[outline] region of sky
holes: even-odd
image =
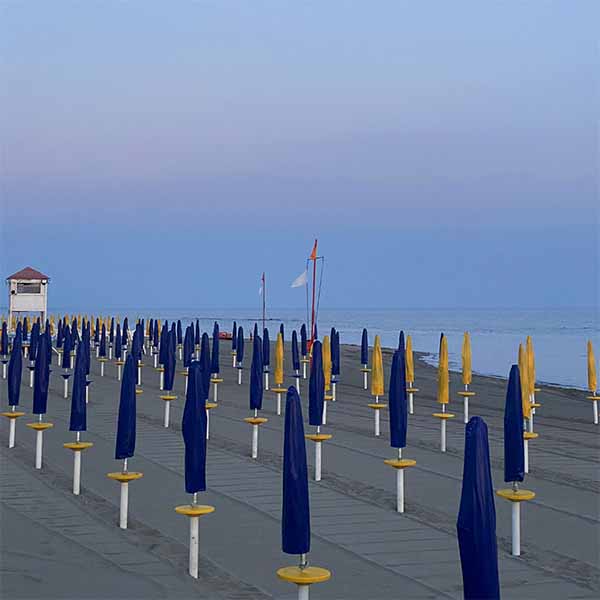
[[[600,2],[451,2],[381,0],[375,3],[331,0],[327,2],[227,1],[62,1],[0,1],[0,273],[7,275],[29,264],[51,275],[50,300],[60,306],[215,307],[254,306],[261,272],[267,271],[270,304],[279,307],[303,306],[304,295],[289,284],[300,273],[316,236],[325,259],[323,307],[542,307],[598,305],[599,286],[598,122],[600,58],[597,34]]]

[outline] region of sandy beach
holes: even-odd
[[[171,428],[164,429],[158,377],[147,356],[143,373],[143,393],[137,397],[137,447],[129,468],[145,473],[130,489],[130,529],[118,529],[118,486],[105,475],[121,466],[113,458],[119,388],[114,364],[106,363],[105,376],[100,378],[99,363],[92,357],[88,430],[82,437],[95,445],[83,455],[82,494],[77,498],[71,494],[72,454],[62,446],[75,437],[68,429],[70,402],[62,397],[62,380],[54,360],[50,388],[47,418],[55,427],[44,435],[44,466],[40,472],[33,468],[35,435],[24,424],[31,421],[32,392],[24,369],[21,406],[29,414],[18,421],[16,448],[7,449],[8,422],[1,420],[2,575],[0,593],[3,598],[293,598],[296,590],[276,578],[276,568],[297,562],[295,557],[282,554],[280,524],[283,417],[275,415],[275,394],[265,390],[262,413],[270,421],[261,427],[259,459],[250,459],[250,429],[243,419],[248,416],[248,368],[239,387],[231,364],[229,343],[221,343],[221,377],[218,407],[211,411],[207,466],[208,491],[199,500],[216,507],[216,512],[200,520],[200,577],[196,582],[187,575],[188,523],[173,508],[189,501],[183,482],[183,444],[180,425],[184,399],[184,377],[176,374]],[[312,536],[310,563],[331,569],[333,578],[312,590],[314,599],[462,598],[462,581],[456,533],[456,520],[461,486],[464,438],[460,376],[451,372],[451,410],[457,416],[448,423],[448,452],[439,452],[439,421],[434,418],[436,369],[416,360],[415,414],[409,418],[408,445],[403,455],[418,462],[406,475],[406,514],[395,513],[395,477],[382,461],[395,455],[389,443],[387,412],[382,410],[382,436],[375,439],[369,392],[362,389],[358,347],[344,345],[336,403],[328,403],[326,432],[334,435],[323,449],[323,481],[310,483]],[[598,427],[591,423],[591,407],[583,392],[542,386],[534,428],[541,436],[530,444],[530,472],[523,485],[538,495],[524,507],[522,518],[523,555],[517,559],[510,556],[510,508],[505,500],[495,498],[502,598],[592,598],[600,596],[598,543],[599,531]],[[503,487],[503,414],[506,380],[473,375],[470,414],[482,416],[488,424],[495,489]],[[286,345],[286,386],[294,383]],[[386,386],[392,351],[383,350]],[[7,406],[6,384],[0,385],[0,403]],[[301,380],[301,397],[306,408],[307,381]],[[313,465],[314,447],[307,441],[309,467]]]

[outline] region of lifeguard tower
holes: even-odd
[[[6,281],[9,289],[9,323],[12,323],[13,314],[17,319],[21,313],[39,313],[42,323],[45,322],[47,314],[47,294],[49,278],[48,276],[30,267],[27,267],[7,277]]]

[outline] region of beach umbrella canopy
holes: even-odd
[[[519,346],[518,361],[519,371],[521,386],[521,398],[523,417],[529,419],[531,415],[531,404],[529,398],[529,394],[528,369],[526,352],[521,343]]]
[[[166,359],[166,350],[168,342],[168,335],[169,331],[167,322],[166,321],[162,328],[160,337],[159,346],[159,363],[164,366]]]
[[[263,390],[263,379],[262,375],[263,371],[262,342],[260,336],[255,336],[253,340],[253,352],[251,364],[250,381],[250,410],[262,410]]]
[[[98,344],[100,340],[100,325],[99,318],[96,318],[94,334],[94,340],[95,344]]]
[[[73,386],[71,398],[71,409],[69,431],[86,431],[87,427],[86,412],[86,403],[85,399],[86,393],[86,363],[83,355],[85,351],[83,344],[79,344],[76,357],[73,378]]]
[[[183,336],[181,322],[178,318],[176,328],[177,341],[177,344],[180,345],[183,343]]]
[[[312,362],[309,381],[309,424],[315,426],[321,426],[322,422],[325,391],[325,379],[323,371],[322,350],[322,344],[317,339],[312,346]]]
[[[306,325],[303,323],[301,327],[300,332],[301,343],[300,350],[303,357],[306,357],[308,353],[308,343]]]
[[[50,348],[49,337],[45,334],[40,336],[37,358],[35,365],[34,374],[33,408],[32,410],[33,414],[45,414],[47,411],[47,405],[50,371],[48,359]]]
[[[128,343],[128,338],[129,330],[128,319],[129,318],[125,317],[123,322],[122,335],[122,344],[125,348],[126,347]]]
[[[66,325],[64,329],[63,349],[62,362],[62,366],[65,370],[71,368],[71,352],[73,349],[72,337],[71,337],[69,325]]]
[[[467,332],[464,333],[461,355],[462,361],[462,381],[463,385],[470,385],[472,381],[472,358],[471,349],[470,334]]]
[[[165,349],[164,378],[164,390],[171,391],[173,388],[175,373],[176,359],[175,352],[175,348],[173,344],[175,332],[172,330],[166,334]]]
[[[143,327],[138,324],[135,329],[133,336],[131,352],[136,362],[141,362],[142,358],[143,336]]]
[[[263,366],[267,368],[270,364],[270,342],[268,329],[264,327],[263,332]]]
[[[183,349],[183,361],[184,367],[189,368],[191,364],[194,350],[194,332],[193,325],[191,325],[186,328],[186,331],[184,336]]]
[[[217,374],[220,372],[219,351],[219,334],[220,336],[219,326],[217,322],[215,322],[213,327],[212,344],[211,365],[210,369],[211,373]]]
[[[236,351],[237,349],[237,326],[236,321],[233,322],[232,331],[232,346],[231,344],[232,351]]]
[[[9,353],[8,325],[7,321],[3,321],[2,324],[1,335],[0,348],[0,352],[3,356],[7,356]]]
[[[19,404],[21,384],[23,355],[22,354],[22,340],[21,323],[18,323],[10,357],[8,365],[8,379],[7,383],[8,387],[8,400],[9,406],[16,406]]]
[[[290,385],[287,393],[285,413],[283,463],[282,527],[282,551],[291,554],[299,554],[308,553],[310,549],[310,515],[307,466],[303,419],[300,398],[295,387]]]
[[[361,364],[366,365],[368,364],[369,360],[368,332],[366,328],[363,328],[361,340]]]
[[[29,322],[27,317],[24,317],[23,321],[22,330],[22,336],[23,342],[24,342],[28,341],[29,331]]]
[[[280,331],[277,336],[277,339],[275,347],[275,360],[274,381],[277,386],[282,386],[284,379],[283,366],[284,356],[283,337]]]
[[[78,343],[80,339],[78,328],[77,319],[74,317],[72,320],[71,328],[71,332],[72,338],[74,343]]]
[[[487,424],[479,417],[472,417],[466,427],[463,477],[460,507],[457,522],[457,529],[462,570],[464,598],[468,600],[495,600],[500,598],[496,534],[496,520],[493,485],[490,466]]]
[[[440,341],[438,375],[438,381],[437,402],[441,404],[445,404],[449,403],[449,373],[447,340],[443,333],[441,334]]]
[[[282,322],[280,325],[279,331],[282,337],[283,342],[285,338],[284,330],[284,326]]]
[[[114,343],[115,327],[114,317],[111,317],[109,332],[109,343],[112,344]]]
[[[528,381],[529,393],[530,395],[534,393],[535,382],[536,380],[535,361],[535,357],[532,339],[530,336],[527,336],[526,343],[526,353],[528,372]]]
[[[510,372],[505,402],[504,421],[504,482],[522,482],[524,478],[524,451],[523,428],[523,415],[521,393],[521,383],[518,365],[512,365]]]
[[[380,339],[379,335],[375,336],[372,358],[371,395],[378,396],[384,396],[384,380],[383,363]]]
[[[120,360],[122,356],[122,338],[121,334],[120,323],[117,323],[115,339],[115,345],[114,349],[115,359]]]
[[[125,459],[133,457],[135,449],[136,435],[136,369],[133,358],[130,354],[126,360],[123,372],[121,387],[118,418],[115,454],[115,459]]]
[[[201,366],[197,361],[190,365],[186,398],[182,420],[182,431],[185,447],[185,488],[187,493],[194,493],[206,490],[206,438],[207,420],[201,370]]]
[[[90,364],[91,360],[90,355],[90,341],[91,335],[90,330],[90,326],[89,321],[86,326],[86,322],[83,319],[82,330],[81,342],[80,344],[83,348],[83,355],[82,355],[85,367],[85,372],[88,376],[90,372]]]
[[[402,448],[406,447],[407,428],[408,421],[407,412],[407,399],[405,369],[405,353],[403,333],[401,333],[400,340],[399,349],[394,353],[391,368],[389,388],[389,409],[390,443],[391,447],[398,448]]]
[[[158,320],[155,320],[152,335],[153,340],[152,341],[152,345],[154,348],[158,348],[159,342],[159,325]]]
[[[292,335],[291,341],[292,363],[292,367],[295,372],[300,371],[300,361],[298,343],[297,334],[295,330],[293,330]]]
[[[201,337],[200,332],[199,321],[200,320],[196,319],[195,328],[195,345],[200,345]]]
[[[106,357],[107,353],[106,344],[106,327],[103,323],[102,327],[99,348],[99,356],[102,357]]]
[[[31,331],[30,339],[29,356],[29,360],[34,363],[37,353],[37,348],[39,343],[40,331],[40,325],[39,320],[33,324]]]
[[[243,328],[241,325],[238,329],[236,344],[237,354],[237,362],[241,364],[243,360],[244,354],[244,335]]]
[[[588,390],[593,394],[595,394],[597,390],[597,381],[596,368],[595,357],[594,355],[592,341],[588,339],[587,346],[587,362],[588,384]]]
[[[325,381],[325,391],[329,391],[331,387],[331,378],[332,370],[331,351],[330,338],[326,335],[324,338],[322,343],[323,369]]]
[[[406,342],[405,360],[406,366],[406,380],[411,383],[414,382],[414,364],[412,346],[412,340],[410,335],[407,335]]]
[[[45,335],[47,339],[48,346],[47,359],[48,366],[49,368],[51,363],[52,357],[52,339],[50,331],[50,325],[48,320],[46,320],[45,330],[43,335]]]
[[[332,372],[332,376],[336,376],[340,375],[340,349],[339,332],[332,327],[331,348]]]
[[[200,362],[204,372],[210,372],[211,359],[210,352],[210,347],[209,336],[205,331],[202,335],[201,340]]]
[[[57,349],[62,347],[63,333],[63,324],[62,320],[59,320],[58,322],[56,340],[56,345]]]

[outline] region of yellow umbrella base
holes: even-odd
[[[523,439],[526,440],[530,440],[537,439],[539,436],[539,434],[535,432],[531,432],[525,431],[523,434]]]
[[[324,434],[318,433],[320,434],[305,434],[305,438],[315,442],[323,442],[328,440],[332,438],[332,434]]]
[[[387,404],[379,403],[370,403],[366,406],[375,410],[379,410],[387,408]]]
[[[297,566],[291,566],[289,567],[284,567],[277,570],[277,576],[282,580],[300,585],[308,585],[328,581],[331,577],[331,573],[329,570],[319,567],[309,566],[303,569]]]
[[[214,384],[218,384],[223,382],[224,381],[223,378],[211,378],[210,381],[210,383]]]
[[[365,373],[369,373],[371,372],[371,368],[364,368],[364,367],[360,369],[360,372]]]
[[[175,395],[161,395],[160,398],[161,400],[168,401],[172,401],[177,399],[177,396]]]
[[[254,425],[259,425],[267,422],[268,420],[267,418],[259,417],[247,417],[249,418],[244,418],[244,421],[249,424]]]
[[[600,401],[600,396],[594,395],[593,395],[585,397],[589,400],[594,401]]]
[[[196,517],[206,515],[211,513],[215,511],[215,507],[210,505],[181,505],[174,508],[176,513],[191,517]]]
[[[414,393],[412,394],[419,392],[419,389],[417,388],[411,387],[406,389],[407,393]]]
[[[442,419],[448,419],[453,418],[456,416],[452,413],[433,413],[432,416]]]
[[[64,448],[73,450],[74,451],[81,451],[89,448],[93,446],[93,443],[89,442],[71,442],[69,443],[64,443],[63,446]]]
[[[283,393],[287,392],[287,388],[281,387],[274,387],[276,388],[272,388],[268,391],[270,391],[274,393]]]
[[[210,402],[206,402],[205,405],[206,410],[210,410],[215,408],[219,405],[216,403]]]
[[[23,416],[27,413],[24,412],[14,411],[10,411],[6,412],[0,413],[3,416],[10,419],[15,419],[19,417]]]
[[[113,480],[117,481],[121,483],[127,483],[139,479],[143,477],[143,473],[139,472],[112,472],[107,474],[107,477]]]
[[[41,422],[38,422],[34,423],[28,423],[27,426],[28,427],[34,430],[39,431],[43,431],[47,429],[49,429],[53,427],[53,423],[45,422],[47,423]]]
[[[410,459],[385,459],[384,463],[396,469],[402,469],[412,467],[416,465],[416,460]]]
[[[459,396],[464,397],[471,397],[476,395],[476,393],[471,391],[459,391],[458,394]]]
[[[520,489],[520,490],[515,491],[512,489],[501,489],[496,491],[496,495],[512,502],[517,502],[528,501],[533,499],[537,496],[533,491]]]

